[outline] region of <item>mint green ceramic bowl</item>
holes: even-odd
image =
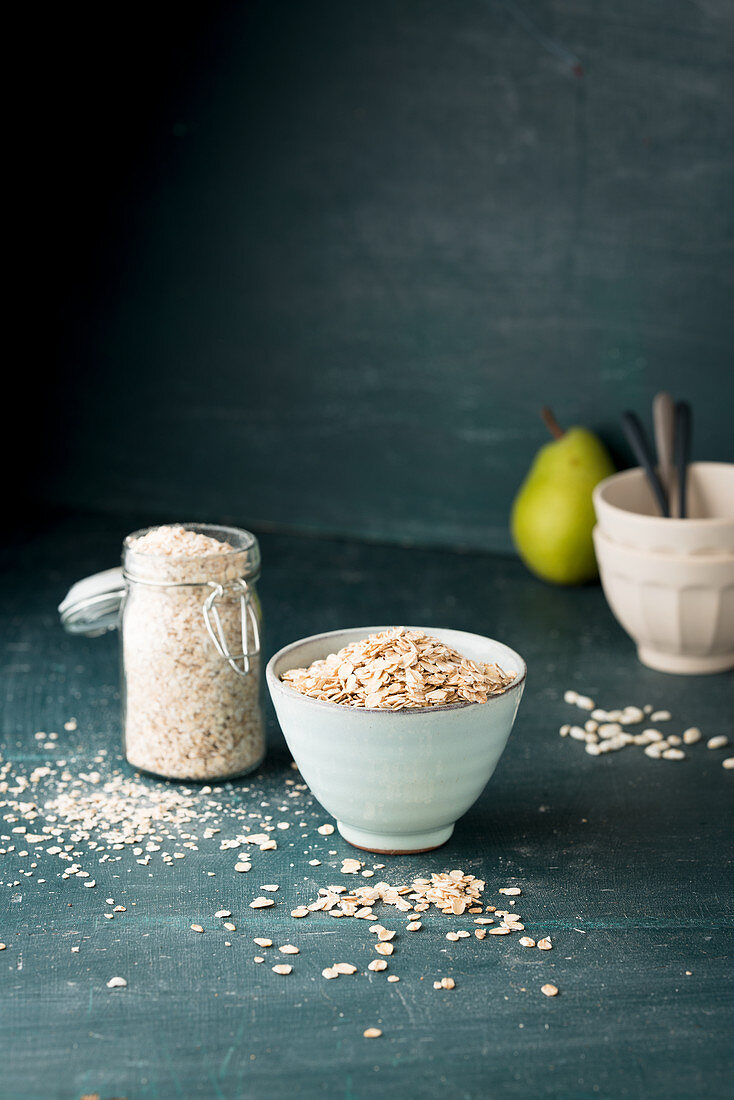
[[[476,801],[493,772],[509,737],[524,688],[527,668],[522,658],[509,647],[480,635],[445,629],[410,627],[425,630],[474,661],[498,663],[505,671],[516,674],[513,684],[483,704],[466,703],[393,711],[352,708],[308,698],[280,680],[285,671],[306,666],[387,627],[365,627],[319,634],[290,644],[274,655],[266,669],[267,682],[283,734],[304,779],[326,810],[336,818],[340,834],[355,847],[384,854],[427,851],[448,841],[457,820]]]

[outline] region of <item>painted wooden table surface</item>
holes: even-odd
[[[485,903],[501,905],[500,887],[520,885],[516,906],[531,936],[548,933],[553,951],[523,949],[514,936],[445,940],[451,928],[474,928],[470,918],[425,913],[421,932],[409,934],[396,910],[381,911],[380,921],[398,932],[387,972],[369,972],[375,942],[365,922],[317,914],[295,921],[289,911],[331,883],[355,884],[340,871],[342,857],[357,855],[341,838],[316,832],[329,818],[307,791],[296,791],[287,751],[269,710],[271,748],[263,769],[239,783],[186,794],[190,804],[224,822],[221,833],[205,839],[206,821],[188,826],[198,845],[168,866],[154,853],[141,864],[129,848],[113,863],[81,841],[77,861],[94,874],[95,889],[60,874],[66,865],[39,846],[22,858],[13,821],[1,820],[0,897],[2,1069],[0,1095],[17,1100],[60,1098],[229,1098],[414,1096],[429,1097],[722,1097],[732,1095],[732,774],[721,767],[722,754],[697,745],[681,763],[650,761],[637,748],[592,759],[578,742],[559,738],[558,726],[582,715],[562,701],[566,687],[589,693],[602,707],[649,703],[674,714],[668,729],[699,725],[706,735],[732,734],[733,675],[686,679],[644,670],[595,587],[563,592],[537,583],[514,560],[264,535],[262,592],[269,652],[303,634],[378,621],[448,626],[495,635],[519,650],[529,662],[529,680],[514,732],[493,780],[443,850],[414,857],[366,858],[366,868],[385,863],[370,880],[404,884],[415,875],[460,868],[486,880]],[[136,521],[69,515],[24,535],[3,552],[2,711],[5,781],[64,758],[71,773],[132,771],[119,759],[117,637],[73,638],[63,634],[54,608],[73,580],[116,562],[121,538]],[[273,824],[278,850],[252,853],[252,871],[235,874],[236,851],[219,849],[245,813],[254,828]],[[274,947],[256,964],[258,934],[300,947],[288,977],[272,973]],[[256,911],[248,905],[265,884],[279,884],[273,909]],[[335,961],[353,962],[359,973],[326,982],[320,971]],[[53,794],[53,773],[34,792],[40,809]],[[229,909],[237,931],[228,934],[213,914]],[[455,989],[434,991],[433,981],[453,976]],[[127,909],[109,921],[107,897]],[[552,1001],[539,991],[547,981],[561,991]],[[112,976],[126,977],[126,989],[107,989]],[[371,1025],[384,1032],[378,1040],[362,1038]],[[38,731],[59,733],[55,742],[35,739]]]

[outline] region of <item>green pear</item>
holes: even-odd
[[[530,570],[546,581],[563,585],[582,584],[598,576],[592,538],[595,517],[591,492],[601,480],[614,473],[615,469],[607,451],[599,439],[587,429],[575,426],[563,432],[548,409],[543,409],[543,419],[555,438],[541,448],[514,502],[511,515],[511,533],[519,555]]]

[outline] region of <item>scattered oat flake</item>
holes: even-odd
[[[279,951],[284,954],[293,954],[291,955],[299,954],[299,948],[291,944],[287,944],[279,947]]]
[[[381,959],[376,959],[371,961],[368,965],[368,970],[377,972],[381,971],[386,970],[388,965],[386,961]]]
[[[410,921],[406,926],[406,931],[416,931],[422,928],[422,921]]]
[[[304,918],[308,916],[308,908],[301,906],[291,911],[291,917],[298,918]]]
[[[339,976],[339,971],[334,967],[327,967],[321,971],[323,977],[328,980],[336,978]]]
[[[108,988],[123,988],[127,986],[127,980],[121,977],[113,977],[106,983]]]
[[[254,962],[260,964],[258,963],[262,963],[266,960],[261,956],[255,956],[253,959]]]
[[[393,954],[394,949],[392,944],[388,942],[379,942],[375,944],[375,949],[379,954],[389,956]]]
[[[541,988],[541,992],[548,997],[553,997],[557,995],[559,991],[557,987],[551,983],[545,983]]]
[[[350,975],[356,973],[357,967],[349,963],[335,963],[333,969],[336,970],[338,974]]]
[[[536,946],[536,941],[532,938],[528,936],[524,936],[519,939],[520,945],[528,948]]]
[[[706,744],[708,749],[717,749],[727,747],[729,743],[729,738],[725,735],[718,735],[708,739]]]
[[[231,911],[223,909],[218,911],[214,914],[215,918],[226,918],[231,917],[232,914]]]
[[[269,884],[268,885],[264,885],[260,888],[266,890],[270,892],[276,892],[279,888],[279,884]]]
[[[517,896],[521,894],[521,888],[517,887],[507,887],[505,888],[500,888],[498,892],[501,894],[509,896]]]
[[[237,872],[247,872],[251,870],[251,864],[247,863],[238,862],[233,869]]]
[[[192,930],[198,933],[203,933],[204,929],[201,925],[197,924],[191,924],[190,926],[191,930]]]
[[[397,982],[400,980],[399,976],[395,975],[388,975],[387,980],[388,982],[393,983]]]
[[[549,937],[545,937],[537,940],[537,948],[540,950],[548,950],[552,949],[552,945],[551,941]]]
[[[223,922],[223,927],[227,930],[232,932],[236,931],[236,924],[229,922]]]
[[[383,1033],[379,1028],[371,1027],[366,1029],[363,1033],[363,1037],[370,1039],[381,1037]]]
[[[310,866],[317,866],[321,865],[321,861],[317,859],[312,859],[308,861]]]
[[[357,874],[363,866],[362,862],[356,859],[350,858],[345,858],[342,862],[341,873],[348,874]]]
[[[274,905],[273,899],[264,897],[258,897],[249,903],[249,907],[256,909],[261,908],[270,907]]]
[[[291,965],[287,964],[277,964],[271,968],[274,973],[281,975],[287,975],[291,973],[293,969]]]
[[[334,833],[334,826],[328,823],[322,825],[318,827],[317,831],[322,835],[330,835]]]
[[[272,946],[272,940],[265,938],[254,938],[253,941],[256,945],[262,948],[267,948]]]

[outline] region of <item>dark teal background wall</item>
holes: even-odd
[[[544,434],[537,408],[550,402],[561,421],[598,428],[624,462],[616,418],[625,405],[647,412],[652,394],[663,386],[695,402],[697,458],[732,458],[734,170],[732,83],[734,8],[727,0],[597,3],[586,0],[271,2],[214,6],[186,16],[172,7],[108,12],[90,55],[69,12],[48,33],[66,35],[65,61],[47,81],[52,110],[42,138],[56,182],[46,202],[49,312],[59,333],[57,367],[45,394],[47,439],[33,490],[45,503],[133,510],[154,518],[228,518],[251,524],[506,550],[508,505]]]

